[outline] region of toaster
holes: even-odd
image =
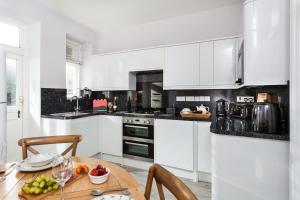
[[[252,113],[253,105],[252,103],[230,103],[229,106],[229,110],[228,112],[230,117],[234,117],[244,119],[250,119],[252,117]]]

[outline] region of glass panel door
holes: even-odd
[[[23,89],[22,85],[23,81],[23,77],[22,56],[17,55],[8,53],[6,55],[6,61],[7,83],[7,145],[7,157],[8,161],[12,161],[21,159],[21,148],[16,149],[17,141],[23,136],[22,132],[23,126],[22,128],[23,99],[22,94],[23,96]]]

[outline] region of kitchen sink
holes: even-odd
[[[60,113],[50,114],[51,116],[64,117],[70,117],[81,116],[88,115],[91,113],[85,112],[68,112],[64,113]]]

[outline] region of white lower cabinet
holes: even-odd
[[[98,117],[85,117],[87,118],[82,118],[71,120],[71,134],[81,134],[82,136],[82,141],[79,143],[77,151],[77,155],[80,156],[90,156],[94,155],[98,153]]]
[[[198,138],[198,142],[197,146],[198,152],[198,171],[201,172],[207,173],[211,173],[211,137],[210,128],[211,122],[195,122],[196,126],[197,126]]]
[[[120,156],[120,158],[123,154],[122,146],[122,117],[118,116],[109,116],[101,115],[103,116],[99,116],[99,140],[97,141],[99,144],[99,151],[104,154],[107,154],[115,156]]]
[[[194,137],[193,136],[193,121],[165,120],[161,120],[157,119],[159,120],[155,120],[155,126],[154,124],[155,133],[154,131],[155,137],[155,151],[154,156],[155,162],[162,165],[185,170],[193,171],[193,157],[194,153],[193,142]]]
[[[241,137],[224,135],[212,134],[212,200],[270,200],[285,200],[289,199],[289,142],[265,139]]]
[[[78,134],[82,135],[82,141],[78,144],[77,151],[76,155],[81,156],[87,157],[92,156],[98,153],[98,140],[99,142],[98,135],[98,125],[99,125],[97,115],[92,117],[88,117],[69,120],[55,119],[45,119],[47,118],[42,119],[42,128],[44,136],[67,135],[74,134]],[[55,145],[54,149],[53,146],[54,145],[42,147],[43,151],[62,153],[70,144],[62,144],[60,145]],[[37,136],[39,135],[34,135]]]
[[[172,120],[156,119],[154,127],[154,140],[155,146],[154,158],[155,162],[168,168],[173,173],[178,176],[198,180],[210,182],[211,164],[211,139],[210,126],[211,122],[198,122],[178,120]]]

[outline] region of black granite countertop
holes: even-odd
[[[44,115],[40,116],[43,118],[59,119],[64,120],[76,119],[80,118],[93,116],[100,115],[120,116],[133,117],[153,118],[157,119],[176,120],[196,121],[205,121],[209,122],[212,120],[210,119],[205,119],[183,118],[178,114],[174,115],[170,114],[160,114],[153,116],[134,116],[134,114],[123,111],[112,112],[100,111],[89,110],[85,111],[82,111],[76,114],[74,113],[59,113]]]
[[[278,134],[261,133],[255,132],[254,132],[251,127],[251,121],[249,120],[241,119],[226,117],[213,117],[211,126],[210,130],[212,133],[224,135],[239,136],[249,137],[267,139],[280,140],[289,141],[289,135],[286,133],[281,133],[280,130]]]

